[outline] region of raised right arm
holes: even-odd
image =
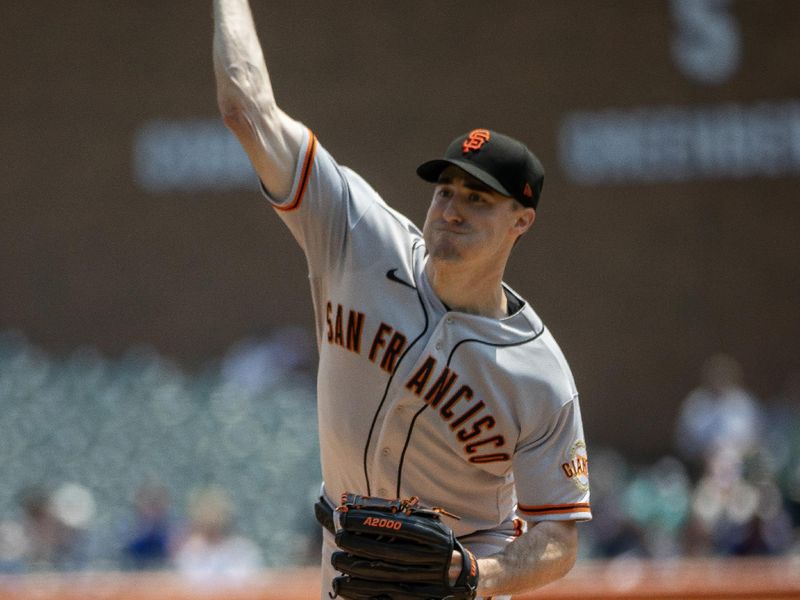
[[[271,196],[278,199],[285,198],[290,192],[304,134],[303,126],[288,116],[277,106],[250,8],[247,0],[214,0],[214,29],[213,52],[218,104],[225,124],[237,137],[250,159],[258,175]]]

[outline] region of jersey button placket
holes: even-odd
[[[374,493],[381,497],[393,497],[396,475],[398,466],[396,460],[405,438],[410,416],[407,409],[402,402],[405,397],[402,378],[396,378],[389,390],[389,397],[394,399],[391,406],[387,408],[387,419],[379,425],[378,433],[373,452],[371,472]]]
[[[446,316],[440,323],[433,337],[437,338],[433,346],[436,352],[441,352],[446,346],[445,340],[447,339],[448,335],[447,326],[454,324],[454,318],[451,316]]]

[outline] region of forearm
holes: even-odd
[[[226,124],[238,138],[265,185],[277,197],[283,197],[289,192],[302,136],[302,126],[287,116],[278,108],[250,8],[247,0],[213,0],[214,20],[213,56],[219,109]]]
[[[234,111],[248,107],[263,110],[270,109],[276,105],[263,54],[257,35],[251,11],[247,0],[213,0],[214,22],[213,55],[219,105],[224,116]]]
[[[479,560],[479,574],[478,595],[485,597],[504,594],[519,593],[537,588],[563,577],[574,566],[577,550],[577,530],[574,522],[546,522],[537,524],[499,553]]]

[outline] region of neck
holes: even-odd
[[[491,273],[478,272],[467,269],[460,265],[436,264],[433,260],[429,260],[426,266],[426,274],[434,291],[441,301],[452,310],[500,319],[507,315],[508,308],[507,299],[502,287],[502,271]]]

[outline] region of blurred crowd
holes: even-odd
[[[625,556],[663,558],[686,556],[732,556],[800,554],[800,373],[790,373],[777,396],[765,401],[756,397],[746,386],[740,364],[731,356],[720,354],[711,356],[702,367],[699,385],[683,400],[674,430],[673,452],[648,465],[635,464],[611,448],[593,448],[589,455],[594,519],[592,526],[581,529],[585,542],[583,549],[587,556],[601,558]]]
[[[112,361],[85,347],[62,359],[50,357],[17,333],[0,333],[0,465],[0,574],[46,570],[171,569],[201,583],[243,579],[264,568],[317,563],[320,531],[310,516],[319,481],[313,342],[302,330],[289,328],[236,344],[222,360],[190,376],[151,349],[137,348]],[[728,355],[715,355],[702,367],[698,385],[686,395],[675,422],[672,452],[648,464],[636,464],[613,448],[589,446],[594,522],[580,528],[582,558],[655,557],[800,554],[800,372],[789,375],[779,395],[763,401],[748,390],[739,363]]]
[[[82,347],[63,359],[50,356],[17,333],[0,333],[0,533],[0,572],[142,569],[173,569],[200,583],[244,578],[262,568],[317,563],[319,530],[308,514],[318,495],[320,477],[313,365],[315,348],[309,334],[291,327],[234,345],[225,356],[190,375],[149,347],[136,347],[114,360]]]

